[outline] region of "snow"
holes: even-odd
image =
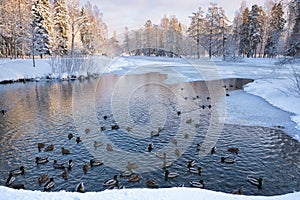
[[[23,199],[21,200],[58,199],[71,200],[86,199],[91,200],[95,199],[116,200],[122,200],[126,199],[135,200],[166,200],[170,199],[175,200],[179,199],[208,200],[221,200],[219,199],[228,200],[293,200],[298,200],[300,197],[300,193],[295,193],[279,196],[269,197],[251,196],[237,195],[225,194],[220,192],[216,192],[203,189],[193,188],[176,188],[154,189],[133,189],[111,190],[106,190],[102,192],[90,192],[82,194],[62,191],[58,192],[50,192],[46,193],[38,191],[33,191],[19,190],[17,193],[15,190],[5,187],[0,187],[0,199],[11,200],[16,200]]]
[[[110,60],[108,59],[100,64],[99,69],[93,69],[100,73],[112,73],[120,75],[129,74],[137,74],[151,72],[159,72],[168,74],[167,83],[174,83],[182,81],[187,81],[203,80],[203,77],[210,79],[215,79],[217,75],[210,72],[213,70],[217,70],[219,76],[223,78],[250,78],[256,80],[246,85],[243,90],[233,91],[229,92],[230,96],[226,98],[226,123],[245,125],[254,125],[270,127],[282,126],[287,133],[300,142],[300,97],[290,90],[292,83],[290,78],[292,73],[290,68],[286,66],[275,66],[276,59],[243,59],[238,62],[224,62],[218,58],[208,65],[202,65],[200,76],[199,72],[195,73],[195,66],[204,60],[187,60],[178,58],[134,57],[120,57],[113,60],[108,64]],[[9,188],[0,186],[0,199],[91,199],[182,199],[186,198],[191,199],[220,199],[229,200],[233,199],[237,200],[242,199],[273,199],[277,200],[286,199],[300,199],[300,192],[296,193],[273,197],[247,196],[239,196],[201,189],[185,188],[151,189],[140,189],[108,190],[97,193],[90,192],[84,194],[65,192],[66,191],[45,193],[38,191],[16,191]],[[39,79],[47,76],[52,73],[51,62],[47,59],[37,59],[35,68],[32,67],[32,60],[21,60],[23,59],[14,60],[4,59],[0,61],[0,81],[9,80],[27,79],[34,78]],[[68,74],[62,74],[58,77],[66,78]],[[295,67],[300,69],[299,61]],[[83,71],[73,73],[83,74]],[[93,59],[93,63],[97,62]]]

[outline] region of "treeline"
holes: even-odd
[[[153,55],[157,55],[158,49],[165,49],[180,55],[200,57],[206,51],[209,57],[216,56],[223,56],[223,58],[248,57],[274,57],[279,55],[292,56],[300,56],[300,4],[299,0],[283,1],[278,2],[271,0],[266,0],[264,9],[259,5],[246,6],[246,1],[242,2],[240,9],[236,13],[233,22],[229,22],[224,10],[216,4],[211,4],[206,12],[200,8],[190,15],[190,24],[186,26],[179,22],[176,16],[164,17],[161,19],[160,24],[153,24],[149,18],[142,29],[130,31],[126,28],[122,38],[117,39],[116,35],[110,39],[110,43],[116,51],[131,52],[135,49],[142,49],[145,54],[150,54],[150,49]],[[153,51],[153,47],[157,49],[157,51]],[[149,47],[149,53],[146,52]]]
[[[84,6],[80,6],[79,0],[56,0],[52,1],[46,0],[0,0],[0,57],[5,57],[16,58],[35,55],[43,57],[44,55],[65,56],[63,55],[86,54],[103,53],[105,44],[107,39],[107,27],[102,18],[102,14],[97,7],[88,2]]]

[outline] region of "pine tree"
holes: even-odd
[[[289,4],[289,9],[288,23],[289,27],[288,42],[287,40],[288,46],[286,51],[286,55],[287,55],[295,57],[300,57],[300,1],[298,0],[291,0]]]
[[[269,28],[267,42],[265,48],[265,54],[269,57],[273,57],[277,55],[278,54],[277,49],[278,43],[284,28],[285,22],[285,20],[283,16],[284,14],[281,2],[277,4],[275,3],[271,11],[271,15],[269,21]]]
[[[250,25],[248,16],[249,14],[249,9],[247,8],[246,7],[242,15],[242,23],[239,29],[240,29],[240,39],[239,54],[244,56],[246,54],[248,58],[250,55],[250,37],[249,39]]]
[[[68,33],[69,27],[68,16],[68,12],[65,0],[55,0],[54,3],[54,8],[55,12],[54,16],[54,20],[55,42],[54,51],[56,55],[66,55],[68,52]]]

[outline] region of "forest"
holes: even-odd
[[[82,6],[79,0],[0,0],[0,57],[13,59],[37,56],[41,58],[45,56],[71,56],[92,55],[96,54],[113,56],[122,54],[164,56],[166,51],[171,55],[180,55],[198,58],[202,56],[220,56],[224,59],[243,57],[275,57],[279,56],[300,57],[300,0],[285,0],[281,1],[271,0],[266,0],[264,6],[254,5],[247,7],[244,0],[237,10],[233,20],[229,21],[223,8],[212,2],[205,12],[200,6],[190,13],[190,24],[182,24],[175,15],[168,16],[164,15],[159,24],[154,24],[149,18],[141,29],[129,30],[124,24],[124,32],[119,34],[115,32],[112,37],[108,36],[108,26],[103,20],[103,14],[98,7],[89,2]]]

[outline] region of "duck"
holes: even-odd
[[[35,160],[36,164],[44,164],[48,162],[48,157],[43,158],[37,157],[35,158],[36,162]]]
[[[117,186],[118,184],[118,176],[116,175],[115,174],[114,178],[106,180],[103,184],[103,186]]]
[[[177,111],[177,115],[180,116],[181,115],[181,111]]]
[[[89,168],[89,165],[87,163],[85,164],[84,164],[82,168],[84,172],[84,173],[88,173],[87,172]]]
[[[130,170],[124,170],[126,171],[122,171],[120,176],[123,177],[128,177],[132,175],[132,171]]]
[[[54,147],[54,145],[52,144],[48,146],[44,149],[45,152],[52,151],[53,151]]]
[[[150,143],[148,146],[148,152],[151,152],[153,149],[153,145]]]
[[[171,142],[175,145],[177,146],[178,142],[176,138],[172,138]]]
[[[184,139],[188,139],[189,138],[189,134],[187,133],[185,134],[184,135]]]
[[[165,128],[160,127],[159,126],[157,132],[159,133]]]
[[[126,130],[127,132],[131,132],[132,130],[132,128],[131,127],[127,127]]]
[[[62,155],[66,155],[70,154],[70,151],[69,150],[64,148],[63,146],[61,149]]]
[[[74,165],[74,162],[71,158],[68,162],[68,170],[71,170],[72,169]]]
[[[11,188],[20,190],[21,189],[25,190],[25,185],[23,184],[13,184],[12,183]]]
[[[39,143],[37,144],[39,152],[41,151],[41,149],[45,147],[45,144],[43,143]]]
[[[262,183],[263,179],[260,177],[258,178],[248,175],[247,178],[250,183],[254,185],[256,185],[260,190],[262,187]]]
[[[192,123],[192,119],[188,119],[186,122],[187,124],[191,124]]]
[[[55,186],[54,178],[50,178],[50,179],[44,186],[44,191],[48,191]]]
[[[103,161],[98,159],[91,159],[90,162],[90,166],[92,167],[96,166],[100,166],[103,165]]]
[[[155,137],[159,136],[159,132],[153,131],[151,131],[150,135],[151,133],[151,137]]]
[[[208,108],[211,109],[213,107],[210,105],[208,105]]]
[[[205,109],[205,105],[200,106],[203,108],[201,109]]]
[[[109,151],[113,151],[113,148],[111,144],[107,144],[106,146],[106,150]]]
[[[158,188],[158,185],[157,184],[154,180],[148,179],[146,181],[146,186],[152,188]]]
[[[68,133],[68,138],[70,141],[73,137],[73,134],[71,133],[69,135]]]
[[[199,143],[197,143],[196,146],[197,151],[200,151],[201,147]]]
[[[111,128],[113,130],[118,130],[120,128],[118,124],[114,124],[116,125],[112,125]]]
[[[190,171],[191,173],[201,175],[202,169],[201,167],[196,168],[194,167],[190,167],[189,169],[189,173]]]
[[[49,177],[48,173],[44,173],[46,174],[42,174],[38,179],[39,186],[40,184],[41,186],[41,183],[45,182],[48,178]]]
[[[66,169],[64,168],[61,174],[61,175],[64,180],[68,180],[68,173]]]
[[[53,165],[54,168],[57,169],[64,169],[65,168],[64,164],[60,164],[56,162],[58,161],[54,160]]]
[[[100,128],[101,132],[105,131],[106,129],[107,128],[103,126],[101,127]]]
[[[200,126],[200,124],[196,123],[194,124],[195,128],[199,128]]]
[[[137,174],[133,176],[128,179],[128,182],[136,182],[140,181],[141,177],[141,175],[139,174]]]
[[[237,195],[242,195],[243,193],[242,185],[239,189],[231,193]]]
[[[188,160],[187,167],[190,168],[195,166],[195,160],[190,160],[189,162]]]
[[[90,129],[88,128],[86,128],[85,131],[86,134],[90,133]]]
[[[216,147],[214,147],[216,146],[212,147],[210,153],[212,154],[216,153]]]
[[[94,141],[94,148],[97,149],[97,148],[102,146],[104,144],[102,142]]]
[[[221,162],[224,163],[232,164],[235,163],[235,160],[231,158],[225,157],[221,157]]]
[[[103,118],[105,120],[109,119],[108,118],[108,116],[104,115]]]
[[[15,181],[15,179],[14,175],[10,173],[8,179],[7,177],[6,184],[4,185],[9,186]]]
[[[165,180],[167,180],[169,178],[174,178],[178,176],[179,174],[176,172],[170,172],[167,170],[166,169],[164,174],[165,176]]]
[[[75,186],[75,191],[81,193],[85,192],[84,191],[84,186],[83,182],[79,182],[81,183],[77,184],[76,188]]]
[[[227,149],[229,152],[238,154],[239,150],[239,149],[235,147],[231,147]]]
[[[132,163],[129,161],[128,160],[126,167],[128,170],[133,170],[138,168],[138,165],[136,163]]]
[[[81,142],[81,138],[79,137],[76,138],[76,143],[77,143]]]
[[[7,110],[1,110],[2,115],[5,115],[7,112]]]
[[[14,175],[12,176],[23,175],[25,171],[25,168],[26,167],[22,166],[20,168],[10,171],[10,174]]]
[[[163,164],[162,168],[164,169],[172,166],[173,164],[173,162],[171,161],[167,162],[163,162]]]
[[[202,180],[198,181],[190,181],[190,186],[193,187],[200,188],[204,188],[204,181]]]
[[[174,151],[175,154],[178,158],[180,155],[180,150],[176,148]]]

